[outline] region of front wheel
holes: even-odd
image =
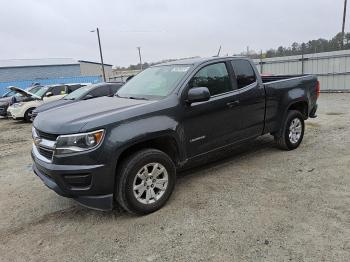
[[[154,149],[145,149],[135,153],[123,161],[118,169],[117,174],[115,198],[118,203],[128,212],[141,215],[153,212],[161,208],[168,200],[174,188],[176,179],[176,171],[174,163],[169,156],[161,151]]]
[[[282,125],[281,130],[278,135],[277,133],[275,136],[275,140],[279,148],[286,150],[291,150],[295,149],[299,146],[302,141],[304,134],[305,127],[303,115],[298,111],[294,110],[290,110],[283,124]]]
[[[31,117],[32,119],[32,113],[35,108],[30,108],[25,112],[24,116],[24,120],[27,122],[32,122]]]

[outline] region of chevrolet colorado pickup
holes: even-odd
[[[264,134],[272,134],[275,138],[278,147],[287,150],[296,149],[302,141],[304,133],[304,120],[315,116],[320,87],[316,77],[311,75],[295,76],[273,76],[261,77],[252,61],[243,57],[217,58],[182,60],[153,66],[141,72],[119,89],[114,97],[103,97],[71,104],[40,113],[34,121],[32,133],[34,141],[32,151],[33,169],[46,185],[60,195],[73,198],[83,205],[96,209],[109,210],[117,203],[127,211],[136,214],[146,214],[160,209],[168,200],[175,186],[176,171],[200,159],[205,160],[209,155],[226,148],[231,148],[245,141],[253,139]]]

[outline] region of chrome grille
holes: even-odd
[[[46,133],[33,128],[32,134],[33,133],[34,144],[37,150],[37,153],[41,155],[41,156],[49,161],[52,161],[53,156],[55,148],[56,138],[57,140],[58,135]]]
[[[40,138],[49,140],[54,141],[56,141],[57,138],[59,136],[55,134],[51,134],[40,131],[36,129],[36,132]]]
[[[53,150],[51,150],[41,147],[39,147],[38,150],[39,153],[46,158],[50,160],[52,159],[53,155]]]

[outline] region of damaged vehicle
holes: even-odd
[[[33,110],[39,106],[45,103],[63,98],[66,95],[78,89],[87,84],[62,84],[58,85],[49,85],[40,87],[39,89],[31,92],[15,87],[11,87],[10,90],[14,91],[20,94],[25,97],[31,98],[27,101],[23,101],[15,103],[8,107],[7,112],[7,116],[15,120],[19,119],[23,119],[27,122],[31,122],[32,114]]]
[[[15,103],[21,102],[25,102],[33,100],[32,94],[38,91],[41,87],[42,86],[34,86],[24,90],[16,87],[10,87],[6,88],[9,89],[10,91],[5,94],[4,94],[2,98],[0,98],[0,116],[5,117],[7,117],[7,110],[9,106]],[[13,88],[17,90],[22,90],[19,92],[14,91],[16,90],[11,90]]]

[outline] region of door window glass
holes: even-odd
[[[256,77],[253,69],[250,63],[246,60],[233,60],[231,62],[237,81],[238,88],[242,88],[255,82],[256,81]]]
[[[88,93],[94,97],[108,96],[110,92],[109,90],[109,86],[100,86],[96,88],[90,92]]]
[[[219,63],[206,66],[199,71],[197,73],[192,79],[189,84],[190,88],[197,87],[206,87],[209,89],[211,96],[212,96],[227,92],[232,91],[232,88],[227,69],[225,63]]]
[[[70,93],[82,87],[82,85],[70,85],[66,87],[68,88],[67,89],[68,93]]]
[[[65,93],[65,86],[56,86],[54,87],[49,91],[52,92],[53,96],[60,95],[64,95]]]

